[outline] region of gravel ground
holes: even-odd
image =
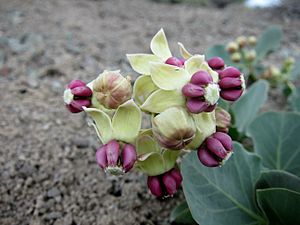
[[[104,69],[120,69],[125,73],[132,73],[124,54],[148,51],[150,39],[160,28],[164,27],[172,49],[178,54],[176,43],[180,41],[195,53],[204,52],[210,45],[227,41],[241,34],[254,35],[261,33],[268,25],[277,24],[282,26],[285,34],[283,46],[280,52],[270,60],[276,63],[286,55],[299,55],[300,20],[282,15],[274,15],[271,10],[252,10],[237,6],[230,6],[223,10],[202,8],[192,5],[172,5],[155,3],[149,0],[49,0],[0,0],[0,100],[1,104],[0,123],[0,225],[46,224],[65,225],[93,224],[110,225],[118,224],[127,225],[138,225],[169,224],[168,218],[172,208],[180,203],[183,197],[181,192],[172,199],[159,201],[152,197],[147,190],[145,177],[141,173],[133,172],[121,178],[106,177],[96,164],[94,159],[95,149],[100,146],[92,129],[86,125],[85,115],[70,115],[63,106],[62,97],[64,85],[72,79],[77,78],[89,81]],[[280,109],[282,100],[274,94],[269,104],[270,108]]]

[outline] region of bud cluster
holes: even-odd
[[[231,119],[230,114],[217,106],[220,97],[229,101],[235,101],[241,96],[245,87],[243,76],[239,70],[233,67],[226,66],[222,58],[216,57],[206,60],[204,55],[191,55],[180,42],[179,46],[182,57],[178,58],[171,54],[164,32],[160,30],[153,38],[150,45],[153,54],[131,54],[127,55],[130,65],[137,73],[141,74],[134,83],[133,89],[129,77],[125,78],[119,71],[105,71],[96,78],[87,84],[79,80],[75,80],[70,83],[64,93],[64,102],[70,112],[75,113],[85,111],[93,120],[92,124],[102,144],[96,151],[96,161],[100,168],[110,175],[123,175],[134,168],[148,175],[148,187],[153,195],[162,198],[174,195],[180,187],[182,181],[182,177],[179,169],[175,168],[179,157],[188,150],[198,151],[199,160],[204,166],[213,167],[222,165],[233,151],[231,138],[227,134]],[[142,130],[142,112],[151,115],[150,127]],[[230,51],[236,52],[235,48],[244,48],[248,42],[241,38],[237,41],[236,46],[231,45]]]

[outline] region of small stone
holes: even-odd
[[[52,188],[51,189],[47,191],[47,197],[52,198],[53,198],[60,195],[60,192],[58,188],[54,187]]]
[[[71,143],[79,148],[85,148],[89,147],[90,144],[89,139],[82,138],[78,137],[74,138],[73,138],[71,142],[73,142]]]
[[[46,220],[50,220],[57,219],[62,217],[62,213],[60,212],[52,212],[50,213],[45,215],[44,218]]]

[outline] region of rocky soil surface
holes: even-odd
[[[284,31],[284,41],[280,53],[271,59],[275,63],[287,55],[300,55],[300,20],[280,14],[274,14],[272,10],[253,10],[238,6],[231,6],[224,9],[202,8],[195,5],[170,4],[162,4],[147,0],[8,0],[0,0],[0,104],[0,225],[40,225],[44,224],[65,225],[155,225],[169,224],[168,218],[172,208],[179,204],[184,195],[180,192],[172,199],[158,201],[147,192],[146,177],[135,171],[121,178],[107,177],[97,166],[94,158],[95,150],[100,145],[92,128],[87,126],[85,115],[71,115],[65,108],[62,100],[63,86],[72,79],[77,78],[87,81],[91,80],[104,69],[120,69],[125,73],[132,73],[124,54],[149,51],[149,43],[151,38],[160,28],[164,27],[174,53],[178,54],[176,41],[182,41],[193,53],[202,53],[212,44],[225,42],[240,35],[257,35],[269,26],[274,24],[281,25]],[[270,101],[269,107],[280,110],[275,93],[274,101]]]

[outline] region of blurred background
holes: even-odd
[[[138,225],[169,224],[169,213],[183,197],[182,193],[177,194],[174,198],[163,201],[156,200],[147,192],[146,179],[141,173],[133,172],[121,178],[107,177],[98,167],[94,159],[95,151],[100,145],[92,128],[87,126],[85,115],[81,114],[76,115],[68,113],[63,104],[62,97],[65,84],[76,78],[86,81],[93,80],[103,69],[119,69],[135,78],[136,76],[129,67],[125,54],[134,53],[149,52],[149,44],[152,36],[163,26],[174,54],[178,54],[177,41],[183,42],[192,53],[203,53],[213,44],[225,43],[241,35],[258,35],[272,25],[278,25],[283,29],[284,37],[280,50],[268,60],[275,65],[285,57],[300,55],[300,4],[298,0],[269,1],[249,0],[93,0],[0,0],[0,7],[0,144],[0,225],[37,225],[44,224],[65,225],[94,224],[113,225],[118,224],[127,225]]]

